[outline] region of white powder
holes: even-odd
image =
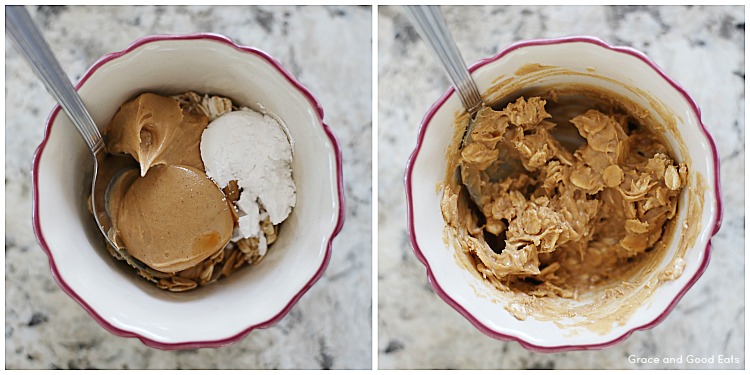
[[[272,117],[244,108],[243,110],[226,113],[211,122],[202,135],[200,148],[207,175],[221,187],[226,187],[231,180],[236,180],[242,192],[236,204],[239,212],[239,224],[232,239],[259,237],[264,240],[259,224],[267,214],[273,224],[278,224],[287,218],[296,202],[296,190],[291,171],[292,151],[290,141],[280,124]]]

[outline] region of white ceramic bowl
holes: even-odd
[[[623,325],[616,325],[606,333],[585,329],[570,328],[568,318],[560,319],[559,323],[532,319],[517,320],[504,308],[506,304],[489,285],[457,264],[453,248],[445,243],[442,235],[445,225],[439,205],[443,191],[435,191],[436,183],[444,182],[446,167],[446,152],[453,136],[456,114],[463,111],[458,97],[451,88],[435,103],[425,116],[419,130],[417,145],[408,162],[405,175],[408,215],[408,227],[413,248],[417,256],[426,266],[429,280],[435,292],[484,333],[498,339],[517,341],[526,348],[539,351],[558,351],[603,348],[623,340],[636,330],[650,328],[661,322],[703,272],[708,264],[711,237],[718,231],[721,219],[718,155],[714,143],[701,121],[699,109],[689,95],[643,54],[630,48],[613,47],[596,38],[584,37],[571,37],[560,39],[524,41],[510,46],[493,57],[474,64],[470,69],[480,91],[490,96],[486,101],[492,103],[503,97],[498,87],[505,85],[509,77],[518,80],[532,63],[585,74],[556,74],[528,82],[544,86],[563,83],[580,83],[602,87],[618,93],[648,108],[655,115],[659,104],[673,115],[678,135],[668,130],[666,136],[680,161],[684,161],[687,153],[692,160],[689,166],[691,175],[687,190],[697,187],[697,174],[705,178],[702,209],[698,212],[699,222],[689,226],[699,229],[695,241],[689,244],[683,256],[685,266],[681,276],[657,287],[649,299],[638,308]],[[685,193],[681,197],[674,239],[679,239],[682,234],[689,194]],[[676,256],[679,241],[672,241],[657,270],[664,270]],[[658,282],[655,271],[648,282]],[[605,79],[590,77],[590,72]]]
[[[104,56],[87,71],[76,88],[99,127],[105,126],[122,103],[142,92],[151,91],[169,95],[191,90],[230,97],[240,104],[258,109],[258,102],[285,121],[294,140],[293,177],[297,187],[297,204],[290,216],[282,225],[279,238],[262,262],[242,269],[228,278],[190,292],[179,294],[163,291],[136,275],[132,269],[110,257],[86,207],[93,159],[70,120],[56,106],[48,120],[44,139],[36,152],[33,167],[33,219],[35,232],[42,247],[48,254],[51,270],[59,285],[107,330],[118,335],[138,338],[149,346],[165,349],[184,349],[227,345],[242,338],[255,328],[269,327],[279,321],[323,273],[330,258],[332,241],[343,225],[344,205],[340,151],[335,137],[323,122],[323,111],[311,93],[267,54],[256,49],[237,45],[225,37],[213,33],[175,36],[159,35],[140,39],[123,51]]]

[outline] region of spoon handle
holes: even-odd
[[[37,76],[45,85],[47,89],[68,115],[91,151],[95,156],[105,149],[101,134],[70,81],[67,77],[51,50],[29,15],[24,6],[5,6],[5,18],[6,30],[20,52]]]
[[[480,108],[482,100],[478,89],[470,74],[445,22],[437,6],[405,6],[422,38],[426,41],[434,55],[438,59],[459,95],[465,109],[472,115]]]

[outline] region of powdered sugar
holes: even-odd
[[[242,192],[236,206],[239,212],[239,224],[232,239],[263,237],[259,224],[267,214],[274,225],[278,224],[287,218],[296,202],[296,189],[292,176],[291,164],[292,160],[292,147],[286,133],[278,121],[271,116],[243,108],[243,110],[226,113],[212,121],[203,133],[200,148],[207,175],[221,187],[227,186],[231,180],[236,180]]]

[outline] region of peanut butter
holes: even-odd
[[[151,168],[145,177],[136,179],[122,198],[121,208],[118,214],[117,225],[126,247],[130,254],[160,272],[177,272],[193,266],[219,250],[227,243],[233,230],[234,222],[224,195],[204,173],[191,167],[179,165],[159,165]]]
[[[129,154],[139,163],[141,176],[144,176],[150,167],[156,165],[186,165],[205,171],[200,155],[200,141],[202,133],[208,125],[208,117],[202,114],[196,114],[181,110],[178,101],[172,98],[150,93],[144,93],[132,100],[123,104],[112,120],[107,130],[107,147],[109,152],[115,154]]]
[[[139,171],[127,170],[111,187],[109,210],[112,226],[107,228],[117,244],[123,244],[129,254],[157,271],[168,273],[178,272],[194,266],[221,250],[229,241],[234,229],[235,214],[231,205],[220,188],[206,176],[200,153],[201,134],[208,124],[208,117],[183,110],[176,99],[145,93],[122,105],[105,132],[109,153],[130,155],[139,165]],[[104,160],[101,170],[102,176],[112,176],[128,163],[121,157],[112,156]],[[104,197],[106,185],[96,195]]]

